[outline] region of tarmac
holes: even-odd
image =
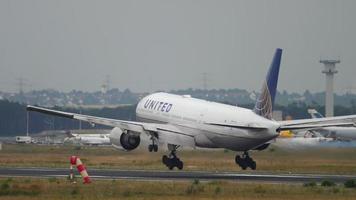
[[[109,180],[116,179],[149,180],[194,180],[196,179],[209,181],[218,180],[258,182],[283,183],[297,183],[320,182],[326,180],[338,183],[342,183],[348,180],[356,180],[356,175],[333,175],[311,174],[279,174],[263,173],[256,171],[249,171],[248,173],[232,172],[215,172],[193,171],[175,171],[137,170],[124,170],[102,169],[88,169],[89,176],[94,180],[97,179],[105,179]],[[32,177],[37,178],[60,177],[67,177],[69,174],[69,169],[61,168],[0,168],[0,177]]]

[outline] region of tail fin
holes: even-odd
[[[282,53],[282,49],[276,49],[273,59],[271,64],[265,81],[263,84],[259,97],[257,98],[254,110],[255,113],[268,119],[272,119],[272,113],[274,105],[274,102],[276,91],[278,79],[280,65]]]
[[[317,110],[313,109],[308,109],[308,113],[312,116],[310,117],[314,119],[315,118],[324,118],[324,116],[320,114]]]

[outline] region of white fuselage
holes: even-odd
[[[177,95],[165,93],[154,93],[143,98],[137,105],[136,114],[138,120],[146,122],[163,123],[172,124],[188,135],[194,137],[195,145],[199,147],[218,148],[225,148],[237,151],[245,151],[256,148],[277,137],[279,124],[275,121],[266,119],[256,114],[251,110],[234,106],[197,99],[186,96]],[[259,129],[237,128],[232,125],[256,126],[267,127],[266,129]],[[232,126],[218,126],[209,124],[227,124]]]

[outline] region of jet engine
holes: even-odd
[[[110,137],[110,141],[115,148],[122,150],[130,151],[133,150],[139,146],[140,142],[140,136],[134,133],[129,131],[123,132],[120,128],[116,127],[110,132],[109,139]]]
[[[269,147],[270,143],[266,143],[264,144],[263,144],[259,146],[254,149],[255,150],[261,151],[267,149]]]

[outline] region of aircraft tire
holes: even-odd
[[[148,148],[149,152],[152,152],[154,150],[154,146],[150,144],[149,146],[148,144]]]
[[[253,170],[256,170],[256,162],[254,161],[253,160],[250,164],[250,168]]]
[[[235,160],[236,164],[240,166],[242,170],[246,170],[249,165],[248,160],[245,158],[241,158],[238,154],[235,158]]]
[[[168,165],[169,158],[165,155],[163,155],[162,158],[163,165],[164,163],[167,167]]]
[[[235,158],[235,163],[239,165],[240,165],[241,159],[241,158],[238,154]]]
[[[178,160],[177,164],[177,168],[180,170],[184,169],[183,168],[183,162],[179,160]]]

